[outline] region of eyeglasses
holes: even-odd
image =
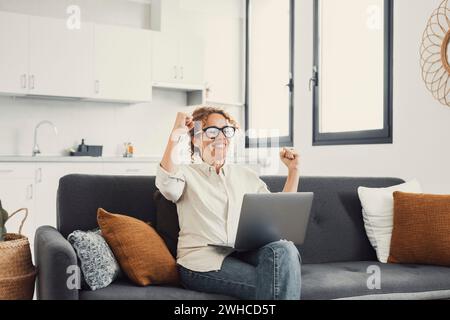
[[[205,128],[204,127],[203,131],[208,138],[213,139],[217,138],[219,135],[221,131],[226,138],[231,138],[235,135],[236,129],[236,128],[231,126],[227,126],[220,128],[213,126]]]

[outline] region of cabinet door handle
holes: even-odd
[[[31,90],[35,89],[35,77],[34,75],[30,75],[29,78],[29,89]]]
[[[96,80],[95,83],[95,93],[98,94],[99,94],[100,88],[100,84],[99,80]]]
[[[180,69],[181,75],[181,79],[184,79],[184,69],[182,66]]]
[[[27,85],[27,76],[26,74],[22,74],[21,77],[21,87],[22,89],[26,89]]]
[[[36,183],[41,183],[42,181],[42,168],[38,168],[36,172]]]
[[[0,169],[0,174],[3,174],[1,173],[6,174],[12,173],[15,171],[11,169],[2,169],[1,171]]]
[[[141,171],[140,169],[133,169],[130,168],[126,169],[126,172],[129,173],[137,173]]]
[[[27,189],[27,199],[32,200],[33,198],[33,184],[30,184]]]
[[[174,66],[174,79],[177,79],[178,74],[178,70],[177,66]]]

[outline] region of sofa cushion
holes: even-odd
[[[176,204],[168,200],[157,190],[154,195],[154,200],[156,203],[157,208],[156,219],[156,224],[155,228],[159,235],[161,236],[170,252],[175,259],[177,255],[177,250],[178,238],[180,229],[179,225],[177,209]]]
[[[120,272],[120,267],[111,250],[101,234],[101,230],[89,231],[84,231],[76,230],[70,234],[67,238],[75,250],[79,259],[84,280],[91,290],[96,290],[107,286],[119,276]]]
[[[369,241],[365,232],[357,190],[358,186],[375,187],[387,187],[405,182],[396,178],[309,177],[301,176],[299,191],[314,192],[315,196],[312,208],[311,216],[304,244],[299,248],[304,263],[318,263],[344,261],[353,261],[376,260],[376,254]],[[155,176],[113,176],[91,175],[69,175],[61,178],[58,191],[57,210],[57,227],[64,237],[76,229],[85,230],[93,229],[97,226],[96,215],[97,208],[102,207],[107,208],[113,212],[126,212],[141,220],[155,222],[156,204],[152,196],[156,190]],[[286,180],[286,176],[262,176],[261,178],[272,192],[278,192],[282,190]]]
[[[358,187],[358,193],[362,207],[362,213],[366,232],[369,239],[377,254],[378,260],[381,262],[386,263],[388,259],[393,225],[394,206],[393,205],[393,192],[398,191],[421,193],[421,188],[419,183],[416,179],[402,184],[385,188],[376,188]]]
[[[361,204],[357,192],[359,186],[376,188],[393,186],[404,182],[403,180],[395,178],[336,177],[305,177],[301,176],[299,190],[303,192],[314,192],[314,199],[309,223],[304,244],[299,247],[303,263],[322,263],[331,262],[376,260],[376,254],[367,237],[363,221]],[[282,190],[286,177],[278,176],[265,176],[261,178],[273,193]]]
[[[119,214],[112,214],[100,208],[98,209],[98,222],[104,237],[118,261],[125,274],[135,283],[142,286],[153,284],[176,284],[179,280],[175,259],[171,255],[163,241],[157,233],[152,227],[140,220],[127,216]]]
[[[450,268],[436,266],[414,265],[384,264],[377,261],[360,261],[355,262],[316,264],[308,264],[302,265],[302,299],[310,300],[321,299],[349,299],[353,298],[362,299],[438,299],[450,298]],[[372,266],[378,267],[381,274],[380,289],[369,289],[367,284],[368,280],[371,285],[377,284],[371,280],[374,275],[373,270],[367,269]]]
[[[234,298],[226,296],[199,292],[184,289],[180,287],[158,286],[139,287],[125,279],[121,279],[114,282],[108,287],[94,291],[90,291],[86,290],[80,291],[79,296],[81,300],[107,300],[111,299],[118,300],[234,300]]]
[[[302,300],[328,299],[450,299],[450,268],[432,266],[383,264],[376,261],[360,261],[347,263],[307,264],[302,266]],[[81,300],[102,300],[109,299],[124,300],[128,299],[139,300],[156,300],[160,299],[167,300],[200,300],[205,299],[212,300],[216,299],[231,300],[236,298],[227,296],[198,292],[184,289],[180,287],[156,286],[140,287],[135,285],[127,279],[119,279],[107,287],[95,291],[83,290],[78,293]],[[372,275],[367,273],[368,266],[379,266],[381,273],[381,289],[367,289],[367,278]]]
[[[389,261],[391,263],[412,263],[450,266],[450,195],[417,194],[401,192],[394,192],[394,224],[391,243]]]
[[[59,186],[57,194],[57,230],[66,238],[69,234],[75,230],[90,230],[98,227],[97,220],[97,209],[101,207],[107,208],[112,212],[124,212],[140,220],[145,221],[155,222],[156,207],[152,197],[156,189],[154,176],[116,176],[72,174],[61,178],[59,182]]]

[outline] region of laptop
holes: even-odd
[[[305,237],[310,215],[314,195],[311,191],[301,193],[271,193],[245,194],[243,200],[237,232],[236,238],[234,243],[208,244],[208,246],[223,248],[233,249],[237,251],[247,251],[256,249],[274,241],[285,240],[291,241],[297,245],[303,244]]]

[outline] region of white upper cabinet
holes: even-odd
[[[205,88],[204,55],[205,47],[203,39],[195,37],[182,27],[183,16],[178,0],[164,2],[155,0],[155,12],[162,14],[160,26],[166,25],[166,31],[158,32],[149,30],[82,22],[79,28],[68,28],[67,20],[0,12],[0,94],[60,97],[131,103],[152,101],[152,86],[193,91],[201,91]]]
[[[95,25],[95,45],[94,49],[95,55],[94,63],[95,67],[94,79],[92,83],[93,92],[91,98],[103,100],[131,101],[140,102],[151,101],[152,95],[152,31],[140,30],[122,27],[99,25]]]
[[[178,38],[158,32],[153,32],[153,82],[156,83],[175,83],[178,81],[179,67],[179,43]]]
[[[203,85],[205,81],[204,72],[204,47],[203,40],[196,37],[190,36],[188,37],[183,37],[180,41],[180,71],[181,81],[186,84],[194,84]]]
[[[49,225],[57,228],[56,210],[57,211],[56,205],[57,201],[56,200],[60,177],[70,174],[101,174],[103,171],[103,165],[99,163],[36,163],[35,170],[34,193],[34,208],[36,213],[34,215],[36,223],[34,229],[43,225]],[[31,167],[34,165],[28,165]]]
[[[0,93],[12,93],[25,94],[27,90],[28,64],[28,42],[29,16],[11,13],[0,12]]]
[[[85,22],[82,23],[80,29],[69,29],[66,25],[66,20],[31,16],[30,21],[29,79],[28,84],[29,94],[69,97],[87,97],[90,91],[93,75],[93,24]]]
[[[183,89],[201,89],[204,85],[204,45],[202,39],[190,36],[180,36],[167,33],[158,32],[154,32],[153,65],[153,85],[159,87],[170,87]]]
[[[152,101],[152,32],[148,30],[94,24],[87,22],[82,22],[79,29],[68,28],[67,20],[17,14],[0,11],[0,94],[63,97],[131,103]]]
[[[5,210],[10,214],[21,208],[27,208],[29,214],[23,227],[22,234],[28,237],[31,244],[33,243],[35,227],[35,217],[36,213],[34,209],[34,199],[35,195],[34,184],[34,176],[33,167],[27,164],[9,163],[0,163],[0,199]],[[24,213],[20,213],[7,221],[6,226],[8,232],[14,233],[18,233],[21,222],[24,217]]]

